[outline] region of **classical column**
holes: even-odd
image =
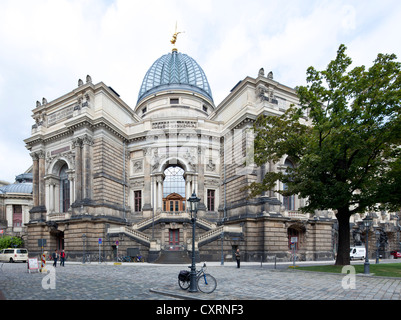
[[[204,148],[200,146],[198,146],[198,170],[197,197],[201,199],[198,205],[198,210],[202,210],[204,211],[206,210],[205,201],[204,196],[205,198],[204,179],[204,171],[205,166],[204,155]]]
[[[93,145],[93,141],[91,137],[87,135],[85,135],[82,141],[83,145],[83,166],[82,170],[83,170],[82,174],[83,180],[83,194],[84,192],[83,198],[87,199],[91,199],[92,195],[91,184],[91,172],[92,174],[91,165],[91,146]]]
[[[55,191],[56,189],[56,185],[55,183],[51,183],[49,186],[50,191],[49,193],[50,199],[49,206],[50,210],[54,212],[55,210],[56,195]]]
[[[75,167],[76,165],[75,171],[76,175],[75,180],[75,201],[81,201],[82,199],[82,139],[78,138],[77,138],[73,141],[73,145],[76,151],[75,152]]]
[[[151,148],[145,147],[143,151],[145,157],[144,166],[144,185],[143,202],[143,206],[142,210],[145,217],[150,215],[152,211],[151,194],[152,190],[151,189],[152,185],[151,180]]]
[[[45,185],[46,193],[46,199],[45,204],[48,211],[49,212],[51,212],[53,207],[51,205],[51,198],[52,194],[51,191],[51,186],[48,179],[47,181],[46,179],[46,187]]]
[[[45,219],[44,213],[46,212],[46,199],[45,195],[46,189],[44,181],[45,165],[45,155],[43,151],[38,151],[40,152],[30,153],[33,160],[33,206],[30,211],[30,221],[44,221]]]
[[[157,183],[157,209],[163,210],[163,178],[160,174],[156,179]]]
[[[185,174],[184,179],[185,177],[186,189],[186,199],[187,199],[191,196],[193,191],[192,188],[191,183],[192,185],[192,176],[187,174]]]
[[[41,150],[38,154],[39,160],[39,206],[41,206],[45,207],[46,205],[46,199],[45,201],[46,191],[44,178],[45,174],[45,153],[42,151]]]
[[[32,158],[33,162],[33,206],[35,207],[39,206],[39,159],[37,153],[34,152],[30,154]]]
[[[152,205],[156,213],[157,211],[157,205],[158,201],[157,196],[157,178],[155,177],[152,181],[152,189],[153,197],[153,201]]]
[[[59,212],[61,211],[61,207],[60,202],[61,204],[60,193],[60,183],[55,183],[57,184],[54,184],[54,203],[54,210],[55,212]]]
[[[74,203],[75,199],[75,193],[74,182],[75,184],[74,175],[74,170],[69,170],[67,171],[70,188],[70,205],[72,205]]]
[[[46,179],[46,205],[47,211],[51,213],[54,212],[54,185],[50,179]]]

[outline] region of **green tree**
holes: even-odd
[[[21,247],[22,247],[24,242],[23,241],[22,239],[18,237],[4,236],[5,237],[0,237],[0,249],[8,248]]]
[[[263,191],[274,190],[278,179],[286,185],[286,190],[275,190],[284,196],[296,194],[308,201],[302,210],[306,212],[318,210],[334,209],[339,226],[339,241],[336,265],[349,265],[350,232],[349,221],[351,215],[377,209],[381,206],[396,208],[401,205],[401,117],[400,113],[401,89],[401,66],[395,55],[379,54],[368,70],[363,66],[355,67],[347,73],[352,61],[345,53],[346,48],[343,44],[338,49],[336,59],[330,62],[325,70],[318,71],[311,67],[307,71],[307,85],[296,88],[301,107],[291,107],[281,116],[260,116],[254,124],[255,136],[255,164],[261,165],[270,161],[276,162],[286,155],[296,163],[295,168],[288,168],[283,172],[267,172],[262,183],[252,183],[250,187],[250,196],[257,196]]]

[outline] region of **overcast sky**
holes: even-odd
[[[103,82],[114,89],[128,105],[134,108],[143,77],[154,61],[172,50],[170,42],[177,21],[180,34],[177,43],[178,50],[194,58],[204,70],[211,86],[215,105],[219,104],[237,82],[248,76],[256,77],[261,66],[267,72],[272,71],[276,81],[291,87],[305,84],[306,69],[311,65],[321,71],[333,59],[340,44],[344,43],[348,47],[347,53],[356,65],[370,66],[378,53],[395,53],[401,60],[401,0],[314,1],[310,0],[287,1],[283,0],[205,0],[199,1],[145,0],[0,0],[0,180],[14,182],[15,176],[26,171],[32,162],[23,140],[29,137],[34,122],[31,116],[37,100],[42,101],[43,97],[51,101],[75,89],[79,79],[84,79],[89,73],[94,83]]]

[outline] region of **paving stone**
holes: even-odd
[[[216,300],[366,300],[376,299],[389,300],[399,300],[401,293],[401,279],[369,276],[356,276],[355,289],[343,289],[342,284],[342,278],[346,275],[308,272],[283,268],[261,267],[256,264],[241,263],[241,269],[237,269],[233,263],[226,263],[223,267],[217,263],[210,263],[207,272],[213,275],[217,280],[217,288],[212,294],[196,293],[190,293],[179,288],[177,276],[180,270],[187,269],[187,265],[126,264],[119,265],[109,264],[96,264],[85,265],[67,262],[65,267],[58,267],[54,270],[56,289],[46,289],[42,286],[45,277],[51,273],[27,273],[26,264],[19,263],[11,264],[7,263],[3,265],[0,271],[0,298],[12,300],[166,300],[193,299]]]

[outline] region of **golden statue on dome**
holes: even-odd
[[[177,24],[176,22],[175,33],[173,35],[172,39],[170,40],[171,44],[175,45],[175,42],[176,44],[178,34],[183,33],[185,33],[185,31],[182,31],[178,32],[177,29]],[[177,48],[174,47],[172,50],[173,51],[177,51]]]

